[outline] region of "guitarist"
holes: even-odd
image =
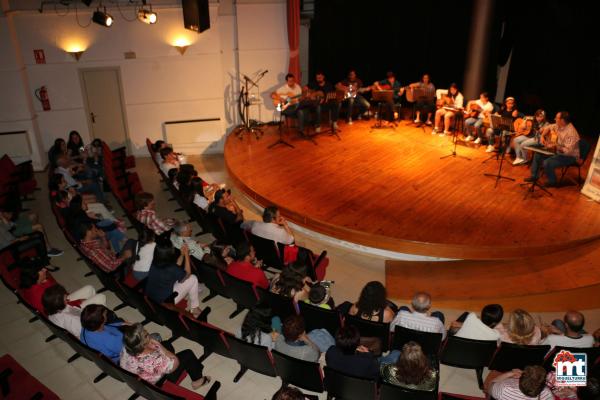
[[[501,149],[507,150],[507,152],[510,148],[509,146],[511,137],[510,136],[510,132],[500,130],[489,127],[486,131],[486,135],[488,143],[486,150],[489,153],[494,152],[495,149],[494,145],[496,136],[500,136],[504,142],[500,144]],[[507,97],[505,100],[498,113],[502,117],[507,118],[511,118],[513,123],[521,115],[517,109],[516,102],[514,97]]]
[[[354,103],[357,103],[359,108],[359,113],[358,120],[362,119],[362,116],[368,117],[367,113],[370,107],[370,103],[360,94],[361,91],[369,89],[363,87],[363,82],[357,76],[356,71],[352,69],[349,72],[346,79],[336,84],[336,90],[345,93],[344,100],[348,105],[347,113],[348,117],[348,124],[352,126],[352,114],[354,106]]]
[[[322,112],[323,110],[328,112],[331,119],[334,131],[338,129],[337,121],[339,117],[340,105],[336,100],[335,95],[335,87],[325,79],[325,75],[322,71],[318,71],[315,75],[315,80],[309,83],[304,89],[310,93],[309,97],[311,97],[315,102],[315,112],[316,116],[315,125],[315,132],[318,133],[321,131],[320,125]]]
[[[525,130],[525,134],[521,134],[513,139],[513,142],[515,150],[516,158],[513,163],[513,165],[521,165],[527,163],[527,151],[522,147],[529,146],[535,146],[540,145],[541,129],[548,125],[546,118],[546,114],[544,110],[540,109],[535,112],[533,122],[526,121],[521,124],[531,124],[519,129],[519,131]]]
[[[476,138],[474,142],[476,144],[481,143],[481,134],[480,130],[485,118],[487,118],[493,112],[494,106],[489,100],[489,96],[487,92],[480,93],[480,95],[478,100],[469,101],[466,108],[467,118],[464,123],[465,134],[469,135],[464,139],[468,142]]]
[[[381,104],[385,112],[387,121],[393,122],[394,118],[394,106],[400,104],[400,98],[404,92],[405,89],[401,86],[400,82],[396,78],[394,72],[390,71],[386,73],[386,79],[379,81],[374,82],[373,86],[373,90],[377,91],[382,90],[393,90],[393,103],[389,103]]]
[[[288,73],[285,77],[286,83],[270,95],[272,99],[285,107],[281,113],[287,117],[297,117],[298,121],[298,129],[303,136],[304,134],[304,127],[307,115],[307,110],[300,108],[300,101],[303,93],[301,86],[297,83],[294,74]]]
[[[537,180],[540,167],[544,167],[543,168],[547,177],[547,183],[543,186],[548,187],[556,187],[557,183],[555,169],[572,164],[580,160],[579,145],[580,136],[571,122],[571,118],[568,112],[562,111],[556,114],[555,123],[546,126],[540,130],[542,137],[555,132],[557,136],[556,144],[552,144],[546,143],[546,148],[556,148],[556,154],[552,156],[548,156],[535,152],[531,166],[531,176],[525,179],[526,182],[532,182]]]
[[[422,94],[418,99],[417,97],[415,106],[416,114],[414,122],[416,124],[420,124],[421,113],[426,113],[426,125],[430,126],[432,125],[431,118],[435,108],[435,102],[436,90],[434,84],[431,82],[430,75],[426,73],[422,76],[421,81],[409,84],[409,88],[414,89],[421,89]]]
[[[440,137],[450,133],[449,129],[455,117],[455,112],[444,108],[444,106],[450,106],[460,110],[463,106],[464,98],[460,92],[456,83],[452,83],[447,90],[440,89],[436,92],[439,98],[440,103],[440,108],[436,111],[434,128],[432,134],[440,133]],[[442,117],[444,120],[444,130],[441,132]]]

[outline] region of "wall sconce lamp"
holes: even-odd
[[[76,61],[80,61],[79,60],[84,52],[85,51],[67,51],[67,53],[71,55]]]
[[[189,46],[190,45],[176,45],[174,46],[182,56],[184,54]]]

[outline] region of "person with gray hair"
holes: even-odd
[[[418,331],[426,332],[439,333],[445,338],[446,334],[446,330],[444,326],[445,318],[442,312],[437,311],[431,312],[431,296],[425,292],[417,292],[413,297],[411,304],[412,310],[406,306],[400,307],[399,311],[390,325],[390,329],[393,333],[396,325],[406,328]]]
[[[202,244],[192,238],[192,229],[191,224],[184,222],[178,222],[174,227],[173,231],[170,237],[171,242],[175,248],[180,249],[185,243],[188,247],[190,256],[202,261],[210,252],[210,246]]]
[[[120,366],[124,369],[155,385],[163,376],[171,382],[176,383],[182,372],[186,371],[192,380],[192,388],[197,389],[211,381],[211,377],[203,376],[203,365],[191,350],[187,349],[175,354],[173,348],[170,344],[163,344],[152,337],[139,322],[134,324],[122,327],[124,345],[120,357]]]

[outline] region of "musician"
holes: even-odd
[[[525,179],[526,182],[531,182],[537,180],[540,167],[543,167],[547,178],[547,183],[543,186],[548,187],[556,187],[557,183],[555,169],[580,161],[579,144],[580,137],[577,131],[571,122],[571,118],[568,112],[563,111],[556,113],[555,123],[544,126],[540,131],[542,139],[542,143],[548,149],[556,149],[556,154],[552,156],[548,156],[535,152],[531,166],[531,176]],[[549,137],[553,131],[557,136],[556,144],[548,143],[552,140]]]
[[[288,73],[285,77],[286,83],[271,94],[271,98],[278,100],[283,103],[290,102],[290,105],[281,112],[287,117],[297,117],[298,121],[298,129],[302,135],[304,132],[304,127],[308,110],[300,107],[300,99],[303,93],[301,86],[297,83],[294,74]]]
[[[315,80],[309,83],[304,89],[312,93],[315,103],[315,112],[316,116],[315,125],[315,129],[316,133],[319,133],[321,129],[320,127],[322,111],[326,111],[328,112],[333,125],[333,130],[338,129],[337,121],[339,117],[340,103],[335,101],[335,88],[330,82],[326,81],[324,73],[321,71],[317,71],[315,75]],[[313,94],[319,94],[316,96]]]
[[[526,164],[528,161],[527,151],[523,148],[526,146],[540,146],[541,134],[541,129],[549,124],[546,119],[546,112],[542,109],[540,109],[535,112],[531,128],[528,134],[516,137],[513,141],[516,157],[512,165],[519,165]],[[531,122],[523,122],[527,124]]]
[[[388,71],[386,74],[386,79],[379,81],[374,82],[373,87],[374,90],[393,90],[393,102],[389,103],[381,104],[384,110],[386,115],[386,119],[391,122],[394,120],[394,106],[400,104],[400,98],[404,92],[404,89],[401,85],[399,81],[397,81],[394,72]]]
[[[511,137],[509,131],[501,131],[498,129],[494,129],[490,127],[486,131],[486,135],[488,143],[486,150],[486,152],[490,153],[495,151],[495,137],[499,135],[504,142],[499,144],[502,150],[508,150]],[[519,115],[519,111],[517,110],[515,98],[513,97],[507,97],[504,102],[497,114],[504,118],[510,118],[514,122]]]
[[[419,89],[423,91],[423,95],[418,97],[415,106],[416,114],[414,122],[417,123],[421,123],[420,119],[421,113],[426,113],[427,117],[425,122],[428,126],[432,125],[431,117],[435,109],[435,94],[436,92],[435,87],[430,80],[430,76],[426,72],[422,77],[420,82],[411,83],[409,87],[413,89]]]
[[[364,88],[362,80],[358,78],[355,70],[350,70],[346,79],[336,84],[336,90],[344,92],[346,101],[348,105],[348,124],[352,126],[352,115],[354,104],[357,103],[359,110],[358,120],[362,119],[362,116],[368,117],[367,113],[370,107],[370,103],[359,93],[363,90],[368,90],[368,88]]]
[[[487,118],[493,112],[494,106],[489,100],[489,96],[487,92],[482,92],[480,95],[478,100],[472,100],[467,103],[466,112],[469,116],[465,121],[465,132],[468,136],[464,139],[469,142],[475,138],[474,144],[478,144],[481,143],[481,137],[480,130],[485,118]]]
[[[460,92],[456,83],[452,83],[448,90],[440,89],[436,90],[436,95],[441,106],[435,113],[434,127],[432,134],[440,133],[440,137],[450,133],[449,129],[452,124],[455,117],[455,111],[445,109],[444,106],[449,106],[460,110],[463,106],[464,98],[461,92]],[[441,131],[441,123],[442,117],[444,120],[444,128],[442,133]]]

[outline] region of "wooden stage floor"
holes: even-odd
[[[453,158],[439,159],[452,151],[451,138],[430,135],[431,128],[421,129],[404,121],[394,130],[388,129],[370,130],[372,122],[360,121],[351,126],[341,123],[340,139],[326,134],[315,136],[316,145],[297,136],[294,130],[283,135],[295,148],[280,145],[267,149],[278,137],[276,127],[265,127],[265,135],[257,141],[252,135],[244,135],[243,140],[231,134],[225,144],[225,159],[229,174],[241,190],[260,205],[276,204],[288,219],[309,229],[340,239],[372,247],[412,254],[467,259],[500,259],[530,257],[580,246],[600,238],[600,206],[579,193],[579,189],[572,180],[566,179],[563,187],[551,189],[552,197],[537,191],[525,199],[526,189],[518,186],[529,173],[528,166],[513,167],[510,162],[504,162],[503,175],[515,178],[515,182],[503,180],[494,188],[495,179],[484,177],[484,173],[496,173],[499,164],[495,159],[482,163],[491,155],[476,145],[459,142],[457,153],[472,159]],[[576,170],[570,170],[567,177],[576,178]]]

